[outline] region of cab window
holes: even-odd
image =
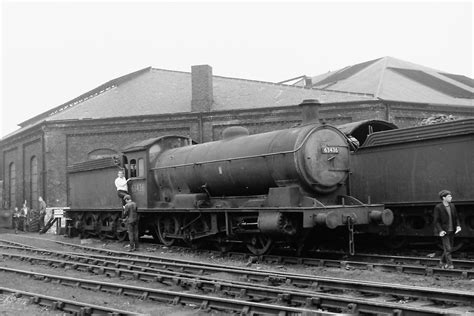
[[[141,158],[139,159],[138,160],[138,165],[137,172],[137,176],[142,177],[144,177],[145,173],[144,166],[144,160],[145,159]]]
[[[137,171],[136,167],[137,167],[136,161],[135,159],[131,159],[130,161],[129,168],[130,173],[130,177],[137,177]]]

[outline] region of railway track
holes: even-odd
[[[453,260],[456,269],[444,269],[438,266],[439,259],[431,258],[404,256],[395,256],[370,254],[359,255],[349,258],[332,259],[328,253],[325,257],[321,256],[315,257],[301,257],[274,255],[262,255],[257,257],[258,261],[267,263],[286,264],[297,264],[311,266],[350,269],[372,270],[376,269],[383,272],[391,272],[411,274],[431,276],[439,276],[469,279],[474,278],[474,261],[458,259]],[[56,241],[56,243],[97,252],[97,248]],[[228,257],[245,259],[249,258],[249,253],[242,253],[230,252],[226,254]],[[218,251],[210,251],[205,251],[217,256],[223,254]],[[185,250],[189,248],[176,248]],[[163,259],[166,260],[174,260],[172,259]],[[174,261],[179,263],[179,260]]]
[[[448,301],[454,304],[468,304],[473,301],[474,295],[462,296],[467,293],[440,291],[409,287],[400,292],[400,285],[389,287],[378,285],[368,284],[358,287],[354,283],[347,288],[341,284],[336,285],[325,278],[319,278],[317,282],[313,279],[311,291],[305,291],[290,289],[276,289],[274,285],[283,283],[289,286],[287,274],[283,282],[282,276],[274,273],[261,273],[259,280],[272,284],[272,286],[251,286],[247,283],[226,281],[204,276],[206,270],[201,267],[198,273],[184,273],[190,266],[174,269],[179,271],[169,271],[170,265],[163,270],[151,268],[155,263],[152,259],[146,260],[133,258],[107,257],[99,260],[98,255],[87,256],[83,254],[75,254],[30,248],[18,248],[23,251],[52,254],[69,258],[70,261],[44,259],[8,254],[2,254],[2,256],[35,262],[41,262],[61,267],[71,267],[75,269],[113,276],[129,277],[150,282],[156,282],[172,284],[207,292],[215,291],[217,286],[219,291],[235,297],[244,296],[259,300],[266,299],[271,299],[273,303],[284,303],[292,305],[306,306],[310,300],[313,305],[324,308],[354,311],[369,313],[393,313],[398,310],[410,315],[427,314],[444,314],[448,310],[426,306],[418,306],[420,299],[442,302]],[[376,297],[381,295],[390,296],[395,300],[401,298],[415,301],[415,305],[376,301],[359,297],[351,297],[339,295],[330,295],[324,292],[331,292],[336,290],[344,292],[349,290],[358,292],[360,295]],[[218,272],[235,273],[227,270],[221,270]],[[249,271],[243,271],[244,275]],[[396,292],[392,288],[398,288]],[[216,273],[215,269],[211,272]]]
[[[76,315],[81,315],[85,316],[94,315],[108,315],[113,316],[130,315],[128,316],[137,315],[142,315],[134,312],[122,310],[101,306],[91,304],[83,302],[74,301],[56,297],[14,289],[4,287],[0,287],[0,294],[9,295],[13,295],[18,298],[28,298],[30,302],[42,306],[47,307],[51,310],[56,311],[61,311]]]
[[[457,259],[453,260],[456,269],[451,269],[447,270],[438,266],[439,259],[408,256],[397,256],[366,254],[361,254],[348,258],[342,255],[330,255],[326,254],[313,257],[306,258],[286,256],[268,255],[264,255],[257,258],[262,262],[284,264],[302,264],[310,266],[317,266],[350,269],[354,269],[371,270],[376,269],[386,272],[397,272],[421,275],[432,275],[463,278],[474,278],[474,261]],[[243,254],[236,254],[238,257]],[[232,256],[235,254],[228,254]]]
[[[247,297],[253,300],[271,300],[271,303],[285,303],[292,306],[307,306],[308,304],[322,308],[338,309],[352,312],[377,313],[392,313],[396,311],[402,311],[411,315],[443,314],[447,310],[438,308],[413,306],[391,302],[379,302],[359,297],[355,298],[350,296],[334,295],[285,288],[281,290],[271,286],[256,286],[243,282],[236,282],[191,274],[172,272],[138,266],[134,267],[127,263],[119,265],[115,262],[109,262],[116,267],[107,267],[104,261],[92,259],[95,264],[88,264],[83,262],[85,257],[68,255],[71,261],[55,260],[10,254],[0,253],[3,258],[16,259],[29,262],[33,264],[41,263],[67,269],[71,268],[78,270],[115,277],[129,278],[149,282],[156,282],[173,286],[179,285],[185,289],[193,289],[204,292],[220,292],[235,297]]]
[[[116,283],[106,282],[77,278],[66,277],[57,275],[27,271],[25,270],[0,267],[0,271],[6,273],[13,273],[46,282],[49,282],[66,286],[81,288],[93,291],[99,291],[143,299],[177,305],[188,305],[201,308],[205,310],[209,309],[246,314],[260,314],[301,316],[306,315],[335,315],[334,313],[319,311],[315,309],[300,308],[278,305],[223,298],[214,296],[202,295],[143,287],[134,286]],[[309,301],[307,305],[312,305],[313,302]]]
[[[321,256],[308,258],[276,255],[262,255],[257,258],[259,262],[293,265],[297,264],[302,265],[345,269],[376,270],[384,272],[390,272],[412,274],[430,276],[439,276],[457,278],[470,279],[474,278],[474,261],[457,259],[453,260],[456,269],[444,269],[438,266],[438,259],[421,257],[399,256],[377,255],[371,254],[354,256],[350,259],[342,257],[342,255],[333,253],[323,253]],[[120,253],[119,251],[107,250],[58,241],[54,241],[55,243],[79,249],[110,255]],[[227,254],[228,257],[235,258],[248,259],[249,255],[245,253],[238,253],[232,252]],[[181,260],[162,257],[155,257],[155,260],[160,259],[163,263],[168,262],[180,263]],[[215,251],[208,251],[214,255],[219,255],[222,253]],[[132,255],[141,258],[139,253]],[[341,258],[334,259],[337,255]]]

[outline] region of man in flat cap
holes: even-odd
[[[454,268],[451,255],[453,247],[454,235],[460,232],[461,228],[455,205],[451,203],[452,199],[452,195],[450,191],[446,190],[439,191],[439,196],[442,201],[442,203],[437,204],[434,209],[434,224],[437,234],[441,237],[443,248],[443,253],[440,260],[440,266],[446,269],[452,269]]]
[[[127,224],[127,227],[130,244],[130,248],[129,251],[134,251],[138,250],[139,245],[138,244],[138,218],[137,207],[136,203],[132,201],[131,195],[125,195],[124,198],[125,202],[126,202],[124,210],[124,217],[123,222]]]

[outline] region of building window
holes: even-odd
[[[9,167],[9,207],[13,209],[16,205],[16,175],[15,164],[12,162]]]
[[[137,176],[140,177],[144,177],[145,173],[144,168],[144,160],[145,159],[142,158],[138,159],[138,165]]]
[[[31,208],[37,209],[38,207],[38,178],[39,180],[38,171],[38,160],[36,156],[31,157],[30,168],[30,204]]]

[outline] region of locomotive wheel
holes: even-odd
[[[98,226],[99,231],[99,235],[98,235],[101,240],[104,240],[108,238],[114,238],[115,236],[114,232],[109,230],[111,229],[110,228],[114,229],[113,228],[115,224],[115,218],[112,214],[108,213],[106,213],[100,215],[98,221],[99,225]]]
[[[254,235],[246,245],[248,249],[252,254],[257,255],[262,255],[268,252],[271,248],[273,244],[273,240],[268,236],[260,234],[258,235]]]
[[[118,217],[115,222],[115,227],[116,227],[115,232],[115,236],[120,242],[125,241],[128,237],[128,233],[126,225],[123,223],[120,217]]]
[[[115,237],[120,241],[121,241],[121,242],[126,240],[128,236],[128,232],[126,231],[118,231],[115,233]]]
[[[192,222],[187,228],[183,230],[184,237],[184,241],[187,245],[193,249],[197,249],[202,248],[205,244],[203,238],[194,239],[195,236],[209,231],[210,229],[209,225],[205,218],[199,218],[196,222],[192,219],[187,219],[187,220]],[[186,219],[182,226],[186,227]]]
[[[100,223],[99,216],[100,215],[89,212],[87,213],[86,213],[83,219],[84,225],[85,226],[89,228],[89,229],[84,231],[85,237],[86,238],[91,236],[95,236],[99,237],[101,232],[101,228]]]
[[[179,223],[177,218],[173,216],[174,217],[166,216],[160,216],[157,220],[156,228],[157,230],[157,234],[159,239],[164,245],[168,247],[173,245],[175,243],[175,239],[166,237],[167,234],[171,234],[176,235],[179,231]]]

